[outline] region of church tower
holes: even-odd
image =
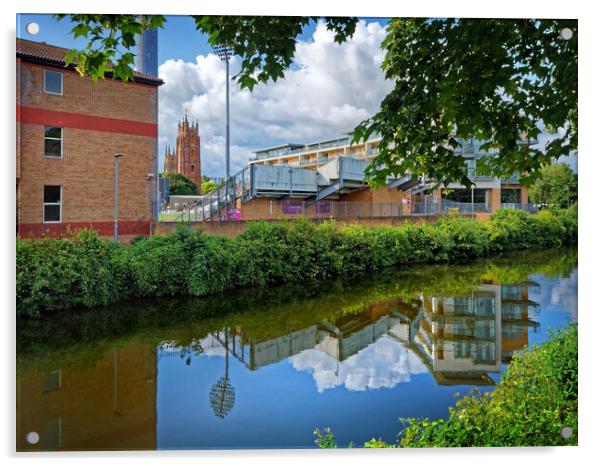
[[[177,161],[175,151],[171,151],[169,145],[165,148],[164,158],[164,162],[163,173],[177,173]]]
[[[200,148],[200,137],[199,133],[198,122],[193,123],[189,123],[187,113],[185,113],[184,119],[178,123],[178,132],[176,144],[176,150],[175,154],[177,163],[176,172],[184,175],[196,184],[199,190],[201,186],[201,171]]]

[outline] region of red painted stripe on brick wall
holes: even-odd
[[[100,236],[107,237],[113,237],[114,225],[113,221],[99,221],[97,222],[76,222],[54,223],[35,223],[19,224],[18,229],[18,235],[23,238],[42,237],[57,237],[66,236],[68,229],[72,231],[76,231],[84,228],[96,230]],[[151,233],[151,220],[138,220],[136,221],[120,221],[118,225],[119,227],[119,236],[148,235]]]
[[[30,124],[48,125],[88,130],[109,132],[143,136],[150,137],[157,137],[158,131],[156,124],[120,119],[65,112],[21,106],[17,106],[17,121]]]

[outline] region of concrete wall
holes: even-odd
[[[373,227],[380,226],[403,226],[406,222],[419,223],[433,223],[437,221],[439,217],[429,215],[425,216],[419,215],[412,215],[410,216],[397,217],[346,219],[336,219],[337,224],[343,225],[354,224],[369,226]],[[218,221],[198,222],[193,222],[189,225],[194,229],[201,229],[208,235],[232,237],[244,232],[252,221],[242,220],[223,222]],[[177,222],[153,222],[151,228],[152,234],[167,234],[175,231],[178,226],[187,226],[187,223]],[[330,219],[308,219],[312,222],[318,224]],[[270,222],[279,222],[283,219],[273,219],[271,220],[264,220]]]

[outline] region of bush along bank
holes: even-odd
[[[482,222],[458,216],[445,217],[434,224],[409,224],[399,227],[368,227],[357,225],[341,226],[332,221],[316,225],[306,220],[277,223],[258,222],[251,224],[244,233],[234,238],[213,237],[184,227],[172,234],[140,239],[128,247],[98,238],[94,232],[83,230],[66,239],[17,240],[16,275],[17,312],[20,317],[46,315],[55,310],[103,305],[133,298],[185,295],[202,296],[237,288],[278,284],[294,281],[318,280],[369,271],[391,266],[407,266],[420,263],[459,262],[506,251],[550,248],[577,243],[577,206],[566,210],[529,215],[522,211],[500,209],[487,221]]]
[[[517,354],[502,377],[501,381],[491,393],[482,393],[476,390],[458,401],[455,408],[451,408],[448,420],[432,420],[412,418],[402,420],[406,426],[400,434],[400,443],[388,444],[379,439],[371,439],[363,445],[370,448],[425,447],[553,446],[566,445],[577,445],[578,387],[577,367],[578,363],[577,324],[571,324],[566,328],[553,333],[549,341],[539,346],[535,345]],[[316,444],[322,448],[337,448],[334,433],[327,428],[323,431],[315,430]],[[563,438],[561,431],[567,427],[572,429],[572,435]]]

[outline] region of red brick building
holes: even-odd
[[[185,114],[184,119],[178,123],[178,131],[175,152],[171,152],[169,148],[166,148],[164,159],[164,167],[163,171],[167,173],[180,173],[195,183],[199,191],[201,184],[201,172],[200,139],[198,122],[192,123],[188,121],[187,114]]]
[[[114,213],[114,153],[124,154],[119,163],[119,232],[122,236],[149,234],[156,195],[157,165],[157,122],[158,88],[162,83],[161,79],[135,71],[135,82],[126,83],[110,78],[94,82],[89,78],[79,76],[72,66],[64,67],[64,59],[67,49],[17,38],[16,50],[17,134],[16,173],[17,231],[20,236],[60,236],[69,229],[94,228],[103,236],[112,236]]]

